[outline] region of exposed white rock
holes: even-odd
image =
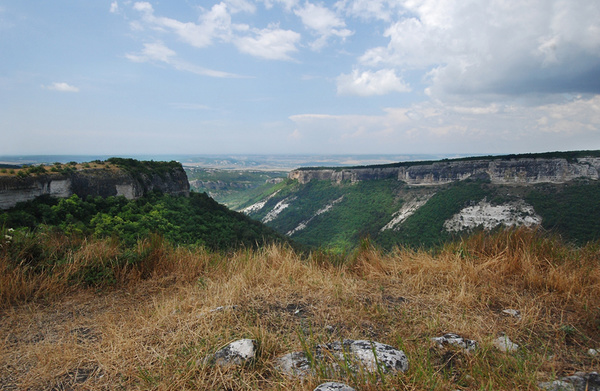
[[[599,349],[594,349],[590,348],[587,353],[591,356],[594,357],[598,356],[600,353]]]
[[[275,364],[275,368],[284,374],[288,376],[294,377],[295,376],[300,377],[304,377],[311,373],[311,369],[310,364],[308,358],[304,352],[292,352],[284,355],[276,359]]]
[[[420,208],[427,203],[427,202],[434,194],[430,194],[420,198],[406,202],[403,204],[401,209],[393,214],[393,219],[380,230],[382,232],[386,230],[392,229],[396,227],[405,221],[409,217],[413,214]]]
[[[340,361],[353,371],[360,367],[369,372],[381,372],[407,371],[409,367],[408,359],[403,352],[388,345],[373,341],[363,340],[347,340],[317,345],[311,355],[317,366],[324,365],[332,370],[332,374],[340,370]],[[280,357],[276,361],[276,368],[286,375],[302,377],[314,372],[305,352],[293,352]]]
[[[539,387],[548,391],[575,391],[575,389],[574,385],[568,382],[559,380],[554,380],[556,381],[548,382],[543,382],[538,384]]]
[[[477,205],[464,208],[458,213],[444,223],[444,228],[450,232],[455,232],[472,229],[480,226],[487,230],[494,228],[501,224],[507,226],[532,226],[541,224],[542,220],[540,216],[536,214],[532,206],[521,200],[507,203],[500,205],[493,205],[485,200],[481,200]]]
[[[278,202],[272,210],[268,212],[266,216],[262,219],[262,222],[265,223],[269,222],[273,220],[284,210],[290,205],[290,203],[296,199],[296,197],[290,197],[292,198],[287,198],[282,200]]]
[[[256,350],[255,341],[251,339],[241,339],[231,343],[219,350],[214,354],[210,360],[216,364],[221,366],[238,365],[242,365],[250,360],[255,358]]]
[[[550,382],[546,382],[538,384],[539,387],[549,391],[600,391],[600,375],[596,372],[578,372],[573,375]]]
[[[297,232],[302,230],[306,228],[308,223],[313,220],[312,219],[312,218],[304,222],[302,222],[298,224],[299,225],[292,230],[291,230],[286,233],[287,236],[291,236]]]
[[[250,206],[249,206],[242,210],[242,213],[247,214],[247,215],[253,213],[254,213],[262,209],[270,199],[274,197],[278,192],[279,194],[279,190],[269,196],[265,199]]]
[[[117,196],[123,196],[127,199],[132,199],[136,198],[135,195],[135,188],[133,184],[119,184],[115,185]]]
[[[219,312],[221,311],[230,310],[234,310],[238,308],[238,306],[236,305],[228,305],[224,306],[220,306],[213,309],[209,310],[209,313]]]
[[[446,345],[450,345],[464,349],[467,351],[474,351],[477,347],[477,342],[473,340],[467,339],[453,333],[448,333],[440,337],[430,339],[437,344],[438,348],[442,348]]]
[[[14,207],[19,202],[24,202],[33,200],[42,195],[48,195],[59,198],[68,198],[73,194],[72,189],[72,181],[68,179],[38,180],[34,178],[30,179],[20,186],[0,188],[0,210]]]
[[[316,217],[331,210],[334,206],[343,200],[344,196],[341,196],[341,197],[333,201],[332,202],[316,212],[314,216],[313,216],[307,220],[300,223],[297,227],[290,231],[285,234],[288,236],[290,236],[299,231],[306,228],[309,223]]]
[[[502,312],[507,315],[520,319],[520,311],[513,309],[504,309]]]
[[[370,372],[375,372],[381,369],[385,372],[392,371],[400,371],[404,372],[408,370],[409,365],[407,357],[403,352],[388,345],[373,341],[363,340],[352,341],[350,340],[343,341],[344,346],[349,345],[350,351],[359,362]]]
[[[519,345],[511,341],[508,336],[504,335],[502,335],[493,341],[493,345],[498,349],[503,352],[507,352],[509,353],[518,351]]]
[[[315,387],[314,391],[355,391],[355,389],[343,383],[335,382],[329,382],[319,385],[316,389]]]

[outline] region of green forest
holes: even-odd
[[[0,214],[0,227],[31,230],[42,229],[54,229],[69,235],[92,236],[97,238],[114,237],[126,245],[133,245],[137,241],[152,234],[159,234],[172,243],[207,247],[211,249],[222,250],[243,246],[254,247],[273,241],[286,241],[283,237],[271,229],[239,213],[231,211],[205,194],[192,192],[189,197],[174,196],[158,193],[151,193],[136,200],[128,200],[123,197],[89,197],[82,199],[76,195],[63,199],[42,196],[33,201],[19,204],[14,208]]]

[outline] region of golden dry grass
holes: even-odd
[[[600,259],[597,244],[578,249],[529,230],[512,230],[491,235],[479,234],[434,253],[401,249],[385,255],[368,245],[344,260],[319,253],[304,257],[288,248],[276,246],[227,254],[171,247],[158,239],[140,242],[136,253],[146,256],[140,265],[117,268],[114,287],[74,289],[61,281],[77,274],[76,267],[100,259],[107,263],[119,255],[117,246],[109,241],[83,241],[79,247],[65,252],[69,265],[42,278],[28,281],[26,271],[4,267],[1,284],[14,280],[13,292],[23,291],[5,302],[0,321],[0,389],[107,389],[312,390],[324,379],[317,377],[301,381],[282,376],[273,368],[274,358],[288,352],[302,350],[303,346],[343,339],[371,339],[403,349],[409,358],[411,369],[405,374],[389,375],[379,382],[364,376],[348,376],[341,379],[361,390],[428,389],[488,389],[492,390],[537,389],[537,383],[582,370],[599,370],[600,362],[586,353],[589,348],[600,348]],[[231,341],[248,336],[261,344],[257,360],[247,367],[223,369],[205,364],[204,358]],[[456,350],[442,351],[435,349],[429,339],[451,331],[478,341],[479,347],[473,354]],[[492,340],[503,332],[522,347],[515,353],[503,353],[492,347]],[[501,313],[506,307],[522,311],[520,320]],[[210,311],[224,305],[224,310]]]
[[[75,170],[98,169],[110,169],[111,171],[115,171],[119,170],[117,166],[111,165],[110,163],[106,162],[102,164],[99,164],[95,162],[90,162],[88,163],[68,164],[64,164],[57,166],[54,164],[40,164],[39,166],[43,167],[47,172],[49,174],[53,174],[52,168],[55,167],[69,167]],[[12,168],[0,169],[0,176],[13,176],[17,175],[21,171],[26,173],[31,166],[26,166],[19,168]]]

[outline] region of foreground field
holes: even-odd
[[[539,382],[550,381],[576,372],[600,370],[600,357],[588,354],[589,348],[600,349],[600,256],[597,244],[575,249],[537,232],[521,230],[474,236],[433,253],[400,249],[385,255],[364,242],[353,256],[343,257],[316,252],[306,257],[282,245],[224,255],[199,249],[174,248],[157,238],[141,242],[126,254],[137,262],[116,262],[125,252],[111,240],[81,241],[64,253],[64,262],[35,271],[8,258],[8,252],[0,250],[1,315],[0,320],[0,389],[116,390],[120,389],[311,390],[327,379],[322,373],[303,379],[282,376],[274,367],[275,358],[286,353],[308,349],[315,344],[349,339],[366,339],[388,344],[404,351],[411,365],[407,373],[371,375],[351,373],[330,376],[360,390],[432,389],[441,390],[537,390]],[[255,361],[242,367],[215,367],[204,358],[239,338],[254,338],[260,347]],[[430,339],[451,332],[478,342],[478,348],[469,352],[459,348],[437,348]],[[84,279],[98,263],[116,265],[110,278]],[[492,346],[498,335],[505,335],[520,346],[515,352],[505,353]],[[45,238],[44,248],[51,252],[60,246],[58,238]],[[505,309],[519,310],[519,317],[503,313]]]

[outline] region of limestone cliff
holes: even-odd
[[[600,157],[584,157],[571,159],[563,158],[525,158],[501,158],[458,160],[447,160],[434,162],[404,163],[382,166],[370,166],[350,168],[332,168],[300,169],[289,172],[288,178],[297,180],[303,184],[315,179],[337,182],[348,181],[352,182],[392,178],[405,182],[410,185],[438,185],[466,179],[488,179],[495,184],[565,183],[576,178],[583,177],[597,180],[600,176]]]
[[[150,170],[136,172],[130,170],[115,168],[83,169],[64,174],[52,173],[24,177],[10,176],[0,176],[0,209],[7,209],[13,207],[19,202],[28,201],[42,195],[48,195],[60,198],[65,198],[75,194],[81,197],[94,196],[106,197],[111,196],[123,196],[129,199],[136,199],[151,191],[158,191],[168,194],[185,196],[189,194],[189,185],[186,173],[180,165],[159,172]]]

